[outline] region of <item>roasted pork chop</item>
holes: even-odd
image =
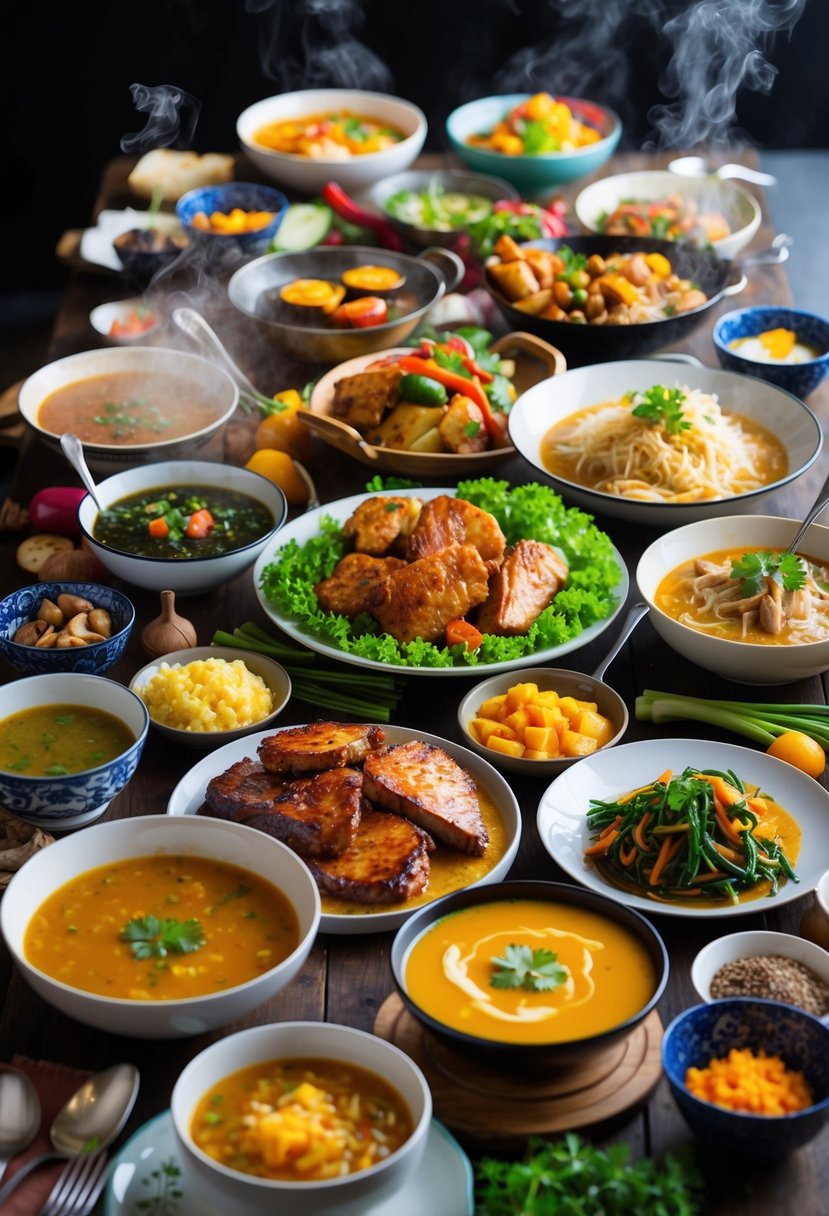
[[[371,590],[382,583],[390,574],[406,566],[406,561],[393,557],[379,558],[356,552],[347,555],[338,563],[332,575],[314,587],[320,607],[324,610],[352,618],[367,610],[367,598]]]
[[[348,850],[338,857],[326,861],[306,855],[304,859],[323,893],[364,904],[380,904],[401,902],[423,891],[427,885],[430,869],[428,855],[435,847],[427,833],[406,819],[371,809],[364,809],[357,835]]]
[[[537,617],[552,601],[565,582],[569,572],[567,564],[551,546],[530,539],[519,541],[508,554],[491,582],[489,596],[479,611],[476,620],[477,627],[482,632],[508,636],[525,634]]]
[[[482,856],[488,844],[488,834],[481,815],[476,786],[471,777],[442,749],[425,742],[413,740],[407,743],[383,748],[367,757],[363,769],[363,793],[374,804],[410,819],[439,840],[463,852]]]
[[[257,750],[262,765],[271,773],[298,773],[338,768],[359,763],[371,750],[380,746],[385,738],[382,728],[372,725],[339,723],[324,721],[282,730],[262,740]]]
[[[420,513],[422,505],[420,499],[400,496],[375,496],[362,502],[343,525],[342,532],[347,537],[353,537],[355,550],[377,556],[386,554],[397,542],[405,552],[405,545]]]
[[[334,857],[348,850],[355,838],[360,820],[362,776],[357,770],[342,767],[313,775],[286,780],[269,772],[255,760],[246,757],[209,782],[205,794],[205,805],[200,812],[256,828],[309,856]]]
[[[445,495],[440,495],[424,504],[409,540],[407,555],[409,561],[414,561],[431,555],[451,544],[472,545],[478,550],[490,573],[497,569],[504,556],[506,541],[500,526],[494,516],[466,501]]]
[[[408,642],[418,638],[431,642],[442,641],[446,625],[453,619],[464,617],[469,610],[486,599],[488,592],[488,571],[478,551],[473,545],[452,544],[430,556],[414,562],[393,573],[366,596],[368,609],[385,631],[401,642]]]

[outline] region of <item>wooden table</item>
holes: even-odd
[[[171,1088],[183,1064],[217,1035],[164,1044],[125,1040],[83,1027],[50,1009],[28,989],[4,953],[0,959],[0,991],[4,992],[0,1030],[0,1060],[17,1052],[96,1070],[126,1058],[141,1068],[143,1083],[130,1130],[167,1106]],[[246,1021],[247,1026],[282,1019],[325,1019],[371,1031],[379,1007],[393,988],[388,961],[391,934],[319,938],[301,975],[286,991]],[[829,1193],[829,1131],[782,1163],[738,1170],[700,1161],[709,1185],[708,1212],[732,1216],[777,1216],[784,1208],[815,1216]],[[724,932],[763,926],[796,933],[812,895],[793,904],[740,918],[738,925],[718,919],[688,922],[672,918],[656,918],[670,952],[671,978],[659,1010],[664,1025],[695,1000],[689,975],[691,961],[703,943]],[[691,665],[666,648],[646,621],[611,669],[610,678],[631,707],[636,694],[649,685],[704,696],[736,697],[739,691]],[[174,751],[151,730],[138,774],[107,811],[107,818],[163,813],[172,787],[199,755]],[[687,1130],[662,1080],[645,1106],[601,1138],[628,1141],[634,1154],[662,1154],[689,1141]],[[95,345],[87,319],[91,306],[119,294],[119,283],[82,272],[73,277],[55,327],[51,356],[55,358]],[[417,678],[409,680],[395,721],[459,740],[454,711],[467,682]],[[216,627],[231,628],[250,618],[265,624],[248,574],[211,594],[180,605],[197,626],[200,642],[207,643]],[[545,780],[512,779],[524,816],[523,838],[512,876],[562,879],[537,839],[535,813]],[[229,343],[263,389],[273,392],[309,379],[308,367],[289,367],[243,331],[229,336]],[[326,501],[362,490],[367,471],[319,444],[309,464]],[[25,502],[38,486],[72,479],[64,465],[29,438],[22,445],[14,496]],[[785,275],[779,267],[753,270],[739,305],[791,301]],[[137,625],[127,654],[109,675],[126,683],[144,660],[139,643],[140,627],[157,614],[156,596],[129,590],[137,609]],[[810,504],[825,476],[818,466],[763,507],[773,514],[798,515]],[[631,568],[652,534],[601,518]],[[817,678],[768,694],[786,701],[825,702],[825,678]],[[107,170],[99,205],[121,206],[127,162],[118,161]],[[576,669],[591,671],[608,647],[617,629],[567,659]],[[15,538],[3,537],[2,592],[25,581],[14,563]],[[711,365],[717,365],[710,335],[710,321],[682,347]],[[237,460],[250,446],[250,423],[241,422],[226,432],[226,453]],[[637,155],[616,157],[606,171],[662,166],[663,160]],[[518,484],[528,479],[528,468],[519,458],[499,467],[499,474]],[[710,738],[714,732],[681,723],[659,732]],[[284,722],[302,722],[315,713],[299,702],[290,704]],[[829,410],[829,386],[824,386],[809,402],[823,419]],[[631,723],[628,740],[652,736],[652,729]],[[773,234],[765,223],[752,247],[766,246]],[[733,306],[725,302],[714,315]],[[221,448],[210,453],[221,460]]]

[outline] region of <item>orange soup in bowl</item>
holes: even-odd
[[[515,899],[470,906],[446,915],[413,943],[405,967],[405,988],[411,1000],[436,1021],[466,1034],[507,1043],[531,1044],[564,1042],[595,1036],[617,1027],[640,1012],[656,991],[657,976],[647,948],[630,932],[602,915],[577,906],[529,899]]]
[[[249,871],[221,861],[193,856],[158,855],[125,859],[87,871],[52,893],[38,908],[25,932],[24,949],[26,960],[52,978],[83,991],[129,1000],[175,1000],[215,993],[248,982],[282,962],[299,944],[298,918],[292,904],[278,888]]]

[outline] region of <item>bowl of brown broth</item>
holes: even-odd
[[[58,449],[61,434],[72,432],[81,439],[88,465],[107,470],[189,454],[209,441],[232,415],[238,402],[238,390],[227,373],[197,354],[147,346],[86,351],[43,366],[22,384],[18,407],[25,422],[50,446]]]

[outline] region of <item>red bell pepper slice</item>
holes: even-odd
[[[478,379],[469,379],[442,367],[433,360],[415,356],[399,356],[396,361],[404,372],[428,376],[452,391],[467,397],[475,403],[481,410],[488,434],[499,445],[504,441],[505,428],[492,412],[488,398]]]

